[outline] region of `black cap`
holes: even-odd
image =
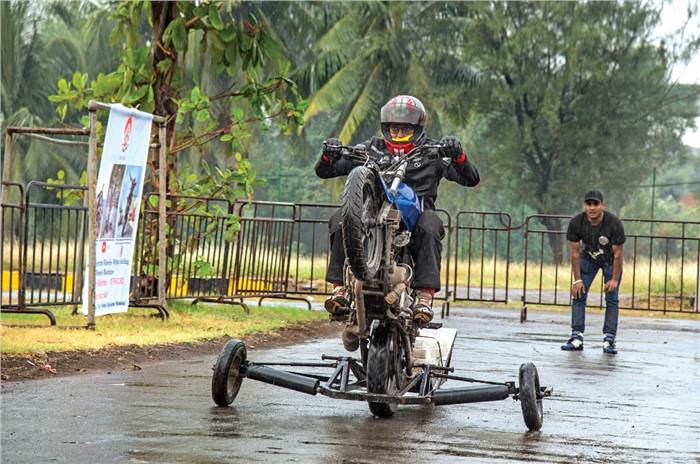
[[[592,191],[587,192],[584,197],[584,202],[590,200],[594,200],[603,203],[603,195],[600,191],[596,190],[592,190]]]

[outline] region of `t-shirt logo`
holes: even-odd
[[[608,238],[604,236],[600,236],[598,240],[601,245],[604,246],[608,244],[609,243],[609,239]]]

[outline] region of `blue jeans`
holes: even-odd
[[[584,258],[580,258],[580,267],[581,279],[583,280],[585,292],[578,298],[574,298],[572,304],[572,332],[577,332],[584,333],[585,329],[585,311],[588,292],[591,285],[597,274],[599,269],[602,269],[604,282],[612,279],[613,267],[612,263],[604,265],[593,263]],[[605,299],[606,307],[603,334],[609,334],[616,335],[618,323],[619,305],[618,293],[619,289],[619,285],[613,292],[605,292]]]

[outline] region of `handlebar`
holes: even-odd
[[[416,147],[393,162],[389,170],[396,167],[400,164],[414,159],[418,155],[431,150],[433,152],[428,154],[427,158],[431,160],[439,158],[439,150],[445,146],[442,144],[424,144]],[[374,147],[368,147],[362,144],[356,145],[338,145],[333,147],[341,148],[341,156],[352,160],[365,161],[372,150],[374,150],[376,155],[380,156],[384,154]],[[328,146],[324,140],[324,146]],[[360,155],[361,159],[357,158]]]
[[[416,147],[403,156],[396,159],[388,166],[382,166],[381,173],[392,175],[393,179],[389,190],[394,195],[396,195],[399,185],[405,176],[405,172],[409,162],[428,151],[427,160],[434,160],[440,158],[440,150],[445,146],[442,144],[424,144]],[[383,153],[374,147],[368,147],[362,144],[353,146],[345,145],[335,146],[341,149],[341,157],[357,162],[365,164],[371,161],[370,153],[374,149],[376,161]],[[443,157],[442,162],[448,164],[452,159],[448,157]],[[324,146],[327,144],[324,140]]]

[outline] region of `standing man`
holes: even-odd
[[[568,225],[567,236],[570,246],[572,272],[574,277],[571,292],[573,298],[572,307],[572,333],[570,338],[560,349],[574,351],[583,349],[583,335],[585,327],[585,310],[588,291],[600,268],[603,273],[606,308],[605,313],[603,351],[609,354],[617,354],[615,342],[618,322],[618,291],[622,273],[623,253],[623,245],[626,239],[622,223],[618,217],[606,211],[603,196],[600,191],[594,190],[585,194],[583,205],[584,211],[572,218]]]

